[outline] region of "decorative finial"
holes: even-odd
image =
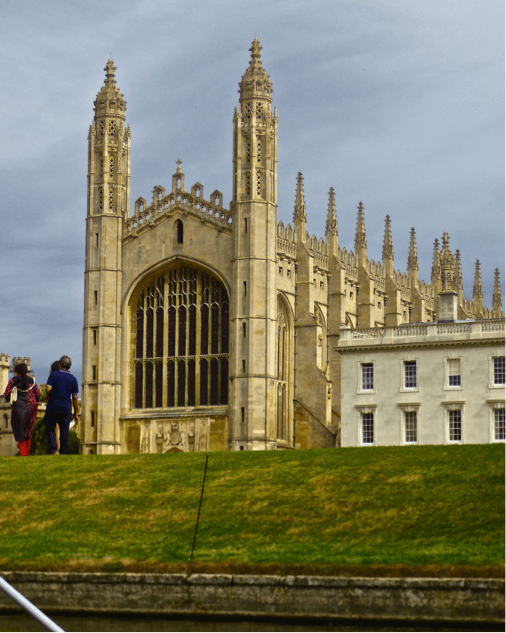
[[[495,317],[498,318],[502,317],[502,298],[500,278],[500,273],[498,268],[495,269],[493,292],[492,301],[492,307]]]
[[[178,158],[176,162],[177,164],[177,173],[181,173],[181,167],[182,161],[179,159]]]
[[[455,263],[455,259],[449,247],[449,235],[447,231],[445,231],[442,238],[443,245],[440,256],[441,277],[442,283],[442,291],[454,291]]]
[[[456,289],[463,289],[463,277],[462,273],[461,254],[458,248],[455,253],[455,274],[454,281]]]
[[[304,222],[307,221],[305,200],[304,195],[303,181],[303,177],[300,171],[297,176],[296,197],[295,201],[294,214],[294,221],[297,220]]]
[[[357,222],[357,226],[355,240],[355,250],[360,247],[365,248],[367,247],[366,238],[365,223],[364,214],[364,210],[362,202],[359,202],[358,211]]]
[[[480,260],[478,259],[476,260],[475,275],[473,287],[473,299],[475,302],[478,298],[481,299],[483,298],[483,289],[481,275],[481,267]]]
[[[388,259],[394,260],[394,256],[393,243],[391,231],[391,220],[388,214],[385,219],[385,225],[383,247],[382,256],[383,260]]]
[[[329,200],[327,214],[327,218],[325,230],[325,235],[338,235],[337,218],[335,202],[335,190],[331,187],[329,191]]]
[[[259,39],[255,38],[252,43],[252,45],[250,49],[251,53],[251,58],[260,57],[260,51],[262,50],[262,46],[260,44]]]
[[[432,279],[439,279],[441,274],[440,261],[439,242],[437,237],[434,242],[431,276]]]
[[[408,258],[408,262],[407,264],[408,270],[418,270],[419,268],[417,253],[416,236],[416,232],[413,226],[410,233],[410,240]]]

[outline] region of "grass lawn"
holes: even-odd
[[[504,568],[504,445],[442,446],[357,448],[297,451],[210,453],[202,508],[193,561],[188,563],[194,534],[206,454],[182,454],[115,456],[44,456],[0,458],[0,568],[5,570],[160,571],[208,571],[330,573],[365,575],[503,576]]]

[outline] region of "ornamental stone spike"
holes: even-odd
[[[432,280],[440,278],[441,270],[440,264],[439,243],[437,237],[434,242],[433,255],[432,267],[431,272],[431,276]]]
[[[408,260],[407,265],[408,271],[419,271],[419,266],[417,253],[416,236],[416,232],[414,227],[412,227],[410,233],[410,240],[409,247]]]
[[[271,101],[272,85],[270,78],[267,74],[262,65],[260,53],[262,49],[259,40],[255,38],[250,49],[251,53],[251,59],[248,67],[239,84],[239,91],[241,98],[255,97],[260,98],[264,97]]]
[[[492,301],[492,307],[495,319],[502,317],[502,298],[500,278],[500,272],[498,268],[495,269]]]
[[[305,223],[307,222],[306,209],[304,194],[303,181],[303,177],[300,171],[297,176],[296,196],[295,200],[294,213],[293,217],[294,221],[298,220]]]
[[[388,214],[385,219],[385,225],[383,245],[382,258],[384,260],[394,260],[394,253],[392,236],[391,229],[391,220]]]
[[[455,255],[455,273],[454,282],[455,288],[460,290],[463,289],[463,277],[462,273],[461,254],[459,249],[457,249]]]
[[[126,108],[126,102],[123,95],[117,86],[115,76],[115,72],[116,68],[112,59],[109,59],[104,69],[106,73],[104,84],[100,90],[94,103],[95,112],[97,116],[111,115],[118,116],[124,120]]]
[[[473,288],[473,301],[482,300],[483,298],[483,290],[481,274],[481,266],[480,261],[478,258],[476,261],[475,274]]]
[[[359,202],[358,208],[357,223],[356,233],[355,240],[355,250],[357,251],[359,248],[366,249],[367,245],[366,238],[365,222],[364,215],[364,208],[362,202]]]
[[[325,235],[332,235],[337,236],[338,234],[337,218],[335,200],[335,190],[331,187],[329,191],[329,201],[328,205],[326,225],[325,230]]]

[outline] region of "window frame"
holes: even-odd
[[[414,403],[399,403],[398,406],[400,410],[400,432],[401,438],[400,445],[412,446],[420,444],[420,414],[421,402],[416,402]],[[406,436],[406,414],[410,413],[416,413],[416,441],[407,441]]]
[[[404,392],[411,393],[419,391],[420,380],[419,367],[420,363],[418,358],[411,358],[407,357],[400,360],[401,381],[400,382],[400,392]],[[416,385],[412,387],[406,387],[406,369],[408,364],[415,364],[416,380]]]
[[[446,391],[462,391],[464,387],[463,367],[464,365],[462,356],[450,355],[444,358],[444,385],[443,389]],[[460,385],[450,385],[450,365],[452,361],[457,361],[457,359],[460,363]]]
[[[452,402],[446,402],[442,403],[445,410],[445,432],[444,436],[445,444],[450,444],[452,445],[465,443],[465,417],[464,413],[465,405],[465,401],[456,401]],[[460,439],[456,440],[450,438],[450,428],[452,413],[455,412],[460,412]]]
[[[496,365],[495,361],[502,359],[505,363],[505,369],[506,367],[505,354],[497,353],[499,354],[494,354],[490,355],[489,374],[489,388],[496,389],[504,389],[506,386],[506,382],[500,383],[495,383],[496,371]]]
[[[377,405],[356,405],[357,417],[357,446],[362,447],[369,447],[377,445]],[[363,421],[364,415],[368,415],[372,414],[372,437],[373,441],[364,443],[364,438]]]
[[[374,360],[361,360],[357,362],[357,394],[375,394],[377,389],[376,372],[376,364]],[[373,387],[370,389],[363,389],[363,370],[364,366],[372,366],[372,379]]]
[[[506,406],[505,399],[492,399],[486,401],[489,406],[490,426],[490,443],[505,443],[506,439],[504,438],[496,438],[496,412],[501,410],[505,412]],[[506,437],[506,430],[505,435]]]

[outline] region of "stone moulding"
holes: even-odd
[[[67,573],[45,572],[2,572],[3,577],[43,611],[122,614],[129,613],[250,617],[425,621],[504,623],[504,579],[349,578],[345,577],[206,574]],[[7,596],[0,592],[0,611],[12,610],[15,606]]]

